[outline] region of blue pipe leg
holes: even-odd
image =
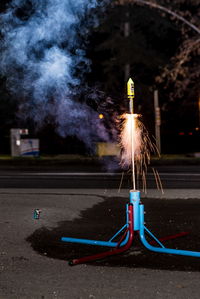
[[[140,235],[140,239],[142,243],[145,247],[151,251],[162,253],[173,254],[179,255],[196,257],[200,257],[200,252],[191,251],[185,250],[181,250],[166,248],[157,247],[150,245],[147,241],[145,237],[144,228],[144,205],[140,205],[140,229],[139,233]]]
[[[127,229],[127,224],[126,224],[113,236],[112,237],[109,241],[110,242],[112,242],[126,227]]]
[[[165,248],[165,246],[157,239],[153,233],[144,226],[144,230],[159,244],[162,248]]]
[[[109,241],[110,242],[114,240],[124,229],[128,227],[128,220],[129,214],[128,216],[129,210],[128,209],[129,205],[127,203],[126,205],[126,224],[114,235],[113,235]]]
[[[84,244],[100,246],[114,247],[118,246],[118,242],[106,241],[93,240],[87,239],[71,238],[67,237],[63,237],[62,236],[61,241],[65,242],[74,243]],[[120,247],[125,246],[127,244],[129,237],[129,233],[127,233],[125,238],[120,245]]]
[[[95,240],[85,239],[71,238],[67,237],[63,237],[62,236],[61,241],[65,242],[74,243],[85,244],[92,245],[101,246],[116,247],[118,243],[117,242],[103,241]]]
[[[91,245],[102,246],[110,247],[114,247],[118,246],[118,242],[112,242],[114,239],[116,237],[126,228],[128,227],[128,203],[126,206],[126,223],[112,238],[108,241],[103,241],[86,239],[72,238],[67,237],[63,237],[62,236],[61,241],[71,243],[75,243]],[[125,239],[123,240],[119,246],[120,247],[125,246],[127,243],[129,239],[129,231],[126,235]]]

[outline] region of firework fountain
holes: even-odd
[[[140,197],[140,192],[136,188],[136,173],[141,173],[142,167],[147,168],[147,162],[149,162],[150,156],[150,151],[155,149],[148,136],[148,134],[139,119],[139,115],[134,113],[134,83],[132,79],[129,79],[127,85],[127,94],[129,101],[129,113],[123,115],[123,123],[120,138],[121,139],[120,144],[122,148],[122,155],[121,164],[127,166],[131,166],[132,176],[132,189],[129,194],[129,202],[126,206],[126,223],[119,231],[107,241],[62,237],[61,241],[66,242],[92,245],[109,247],[112,249],[96,254],[76,259],[70,260],[68,265],[75,265],[88,262],[122,253],[128,250],[132,246],[135,235],[139,236],[142,245],[151,251],[169,254],[173,254],[187,256],[200,257],[200,252],[167,248],[160,242],[166,240],[173,239],[184,236],[188,232],[183,232],[158,239],[144,224],[144,206],[141,202]],[[152,239],[149,243],[146,238],[146,235]],[[153,246],[154,242],[157,246]]]

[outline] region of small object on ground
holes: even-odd
[[[39,209],[35,209],[34,212],[34,219],[39,219],[40,217],[41,210]]]

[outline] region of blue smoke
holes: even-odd
[[[32,118],[38,126],[42,126],[43,122],[50,116],[56,124],[58,132],[63,136],[71,135],[75,136],[84,141],[87,146],[91,146],[94,140],[98,135],[101,139],[108,140],[108,136],[105,129],[98,118],[97,113],[84,103],[81,103],[76,100],[76,96],[83,86],[83,74],[90,69],[90,62],[86,57],[87,38],[90,28],[98,25],[97,17],[95,17],[95,8],[101,8],[105,1],[101,1],[101,5],[95,0],[13,0],[4,13],[0,15],[0,21],[1,33],[3,37],[0,47],[0,71],[2,75],[7,77],[7,83],[10,90],[13,94],[22,99],[19,106],[20,114],[22,118]]]

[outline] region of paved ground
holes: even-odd
[[[99,248],[88,246],[78,246],[60,243],[59,238],[63,234],[67,236],[107,238],[124,222],[124,205],[128,198],[128,190],[122,190],[120,194],[115,191],[86,189],[82,190],[58,189],[54,190],[40,189],[35,190],[27,189],[0,189],[0,209],[1,213],[0,222],[0,299],[49,298],[123,298],[182,298],[200,298],[200,263],[199,259],[156,254],[145,250],[138,243],[126,254],[94,263],[72,267],[68,266],[66,259],[96,252]],[[191,248],[197,250],[200,246],[199,220],[200,202],[200,190],[185,190],[167,190],[163,196],[157,190],[150,190],[147,196],[142,196],[147,212],[146,219],[148,227],[160,236],[185,230],[189,230],[191,234],[184,238],[178,240],[170,241],[167,245],[187,249]],[[42,212],[40,220],[33,220],[33,212],[34,208],[40,208]]]

